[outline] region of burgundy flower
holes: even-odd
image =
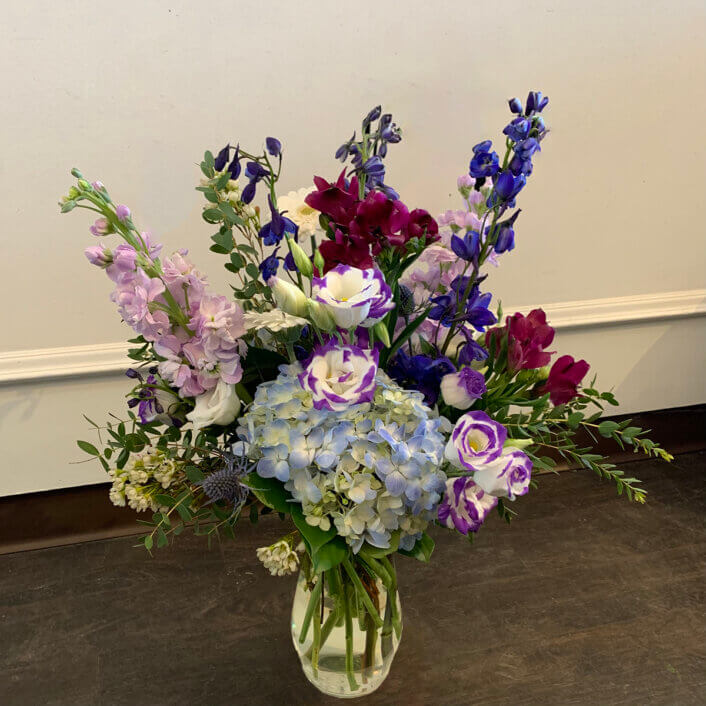
[[[312,208],[330,217],[336,225],[346,226],[355,214],[355,207],[358,202],[358,181],[356,176],[346,185],[345,170],[343,170],[335,183],[330,183],[320,177],[314,177],[314,181],[317,191],[311,193],[305,198],[305,202]]]
[[[368,244],[358,239],[351,238],[337,229],[334,240],[326,240],[320,244],[319,250],[325,262],[324,269],[324,274],[339,264],[346,264],[361,269],[368,269],[374,266],[373,260]]]
[[[571,355],[565,355],[557,359],[551,369],[545,385],[540,390],[541,394],[549,393],[551,402],[555,405],[564,404],[574,398],[577,394],[577,388],[590,368],[589,364],[584,360],[575,361]]]
[[[385,245],[393,245],[403,244],[406,240],[401,232],[407,225],[409,218],[409,212],[404,203],[398,200],[390,200],[383,193],[376,191],[370,191],[364,200],[358,203],[354,217],[350,223],[350,232],[353,237],[372,245],[373,254],[378,255]]]
[[[497,350],[506,331],[508,336],[508,368],[513,371],[541,368],[549,364],[552,352],[544,350],[550,345],[554,338],[554,329],[546,323],[546,313],[541,309],[534,309],[527,316],[517,313],[509,317],[504,328],[496,328],[489,331],[486,337],[486,345],[489,345],[491,340],[495,338]]]
[[[430,214],[425,209],[414,209],[409,216],[409,220],[405,229],[405,242],[413,238],[424,239],[425,243],[429,244],[439,240],[439,231],[438,224]]]

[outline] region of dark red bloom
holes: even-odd
[[[409,218],[409,212],[404,203],[398,200],[390,200],[383,193],[376,191],[370,191],[364,200],[358,203],[354,217],[350,223],[350,232],[353,237],[372,245],[373,254],[377,255],[387,244],[393,246],[407,242],[401,232],[407,225]]]
[[[405,242],[413,238],[423,239],[427,245],[439,240],[439,231],[438,224],[430,214],[425,209],[414,209],[409,215],[409,220],[405,229]]]
[[[330,217],[335,224],[346,227],[355,214],[355,207],[358,202],[358,181],[355,176],[347,185],[344,169],[335,183],[330,183],[320,177],[314,177],[314,182],[318,190],[306,196],[305,202],[312,208]]]
[[[590,368],[589,364],[584,360],[575,361],[571,355],[565,355],[557,359],[551,369],[546,384],[539,390],[543,394],[549,393],[551,402],[555,405],[567,403],[577,395],[577,388]]]
[[[504,327],[491,329],[486,336],[486,345],[490,345],[491,340],[495,338],[497,351],[503,337],[507,331],[508,345],[508,368],[513,371],[524,369],[535,369],[543,367],[549,364],[552,352],[544,350],[553,342],[555,330],[547,324],[545,312],[541,309],[534,309],[527,316],[517,313],[508,319]]]
[[[320,244],[319,250],[325,262],[324,274],[339,264],[345,264],[362,269],[371,269],[374,265],[368,244],[358,239],[354,239],[344,234],[337,228],[334,240],[326,240]]]

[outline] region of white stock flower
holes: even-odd
[[[235,386],[219,380],[214,388],[196,397],[194,409],[186,415],[187,420],[192,422],[195,430],[214,424],[219,425],[227,425],[234,421],[240,409],[240,401],[235,390]]]

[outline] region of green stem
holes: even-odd
[[[322,582],[319,578],[311,592],[310,598],[306,610],[301,629],[299,640],[300,643],[304,643],[305,641],[315,608],[319,605],[318,600],[321,594],[322,586]]]
[[[345,660],[345,667],[349,685],[352,691],[356,691],[358,687],[354,674],[353,649],[353,622],[352,609],[354,601],[354,588],[350,585],[346,583],[345,590],[344,612],[345,614],[345,645],[346,649]]]
[[[318,679],[318,664],[320,651],[322,627],[321,624],[321,604],[323,599],[322,590],[319,590],[318,599],[316,602],[313,619],[313,641],[311,649],[312,653],[311,660],[312,669],[314,677]],[[323,583],[323,575],[322,573],[319,583]]]
[[[378,628],[382,626],[383,623],[378,612],[375,608],[362,582],[351,564],[349,559],[345,559],[342,563],[344,569],[363,602],[364,606],[370,614],[375,624]]]

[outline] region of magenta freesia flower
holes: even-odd
[[[378,369],[378,351],[365,350],[353,345],[339,345],[332,341],[315,349],[299,378],[302,388],[311,393],[314,409],[325,409],[335,411],[345,411],[350,406],[372,401],[376,387],[375,377]]]
[[[578,394],[578,387],[590,368],[589,364],[584,360],[575,361],[571,355],[564,355],[557,359],[551,369],[545,385],[539,391],[543,393],[549,393],[551,402],[555,405],[567,403]]]
[[[466,536],[470,532],[477,532],[492,509],[497,505],[498,499],[487,493],[469,477],[449,478],[446,482],[446,492],[438,508],[438,519],[441,524],[451,529],[455,529]]]

